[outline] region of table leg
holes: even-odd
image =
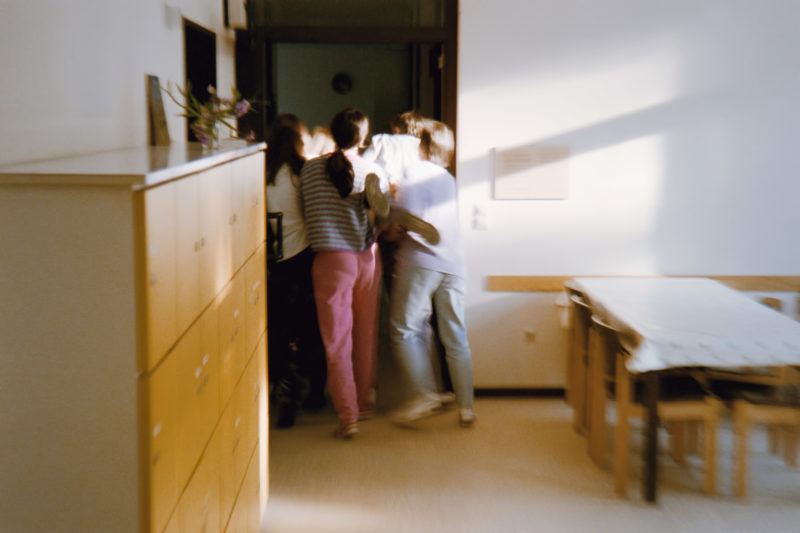
[[[658,421],[657,406],[659,394],[659,377],[657,372],[648,372],[643,375],[644,387],[644,393],[645,420],[643,426],[643,475],[642,496],[645,501],[656,503],[657,461],[658,443],[657,439]]]

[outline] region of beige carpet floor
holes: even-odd
[[[398,428],[380,416],[361,424],[361,433],[350,442],[331,437],[337,421],[332,411],[300,416],[295,428],[270,431],[270,497],[260,531],[274,533],[315,532],[592,532],[800,532],[800,472],[788,469],[782,461],[768,453],[764,431],[753,432],[751,456],[750,498],[744,504],[730,496],[730,425],[721,428],[718,460],[720,496],[712,498],[702,494],[702,463],[693,456],[687,465],[678,465],[664,452],[666,437],[662,436],[659,477],[660,491],[657,505],[646,504],[640,497],[639,428],[635,426],[632,440],[635,452],[629,498],[623,500],[613,493],[611,466],[599,467],[587,457],[585,438],[572,431],[570,408],[560,399],[514,398],[477,398],[478,423],[471,430],[458,427],[455,410],[425,420],[415,429]]]

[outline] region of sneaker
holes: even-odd
[[[366,176],[365,187],[365,195],[369,207],[375,214],[378,218],[386,218],[389,214],[390,207],[389,202],[385,195],[381,190],[378,175],[371,173]]]
[[[359,431],[357,423],[352,423],[346,424],[341,422],[337,429],[335,430],[334,435],[339,438],[346,439],[350,439],[354,437]]]
[[[432,245],[435,245],[439,243],[440,237],[438,230],[433,225],[410,213],[403,211],[399,218],[399,224],[409,231],[417,233]]]
[[[369,420],[374,418],[376,411],[374,406],[369,406],[360,410],[358,420],[361,421]]]
[[[438,398],[438,395],[424,395],[410,401],[405,407],[401,408],[394,413],[391,418],[393,422],[403,425],[408,424],[432,415],[436,414],[442,410],[442,405]]]
[[[461,408],[459,411],[459,424],[463,427],[473,427],[475,420],[475,414],[472,408]]]

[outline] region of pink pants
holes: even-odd
[[[334,251],[321,251],[315,255],[312,270],[314,292],[321,335],[326,353],[328,372],[327,382],[329,391],[340,421],[346,424],[356,422],[360,411],[368,407],[375,384],[376,374],[378,315],[377,311],[381,268],[377,246],[374,245],[362,252]]]

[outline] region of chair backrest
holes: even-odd
[[[599,341],[599,347],[601,360],[604,361],[604,370],[606,375],[613,376],[615,372],[615,367],[618,353],[626,354],[627,352],[620,342],[619,331],[608,324],[595,314],[591,316],[592,326],[598,335]]]
[[[267,215],[267,222],[266,226],[267,234],[267,259],[269,263],[277,262],[283,258],[283,239],[282,222],[283,212],[269,212]]]
[[[578,295],[571,295],[570,299],[573,311],[573,329],[576,343],[585,350],[588,345],[591,322],[592,312],[591,308],[584,298]]]

